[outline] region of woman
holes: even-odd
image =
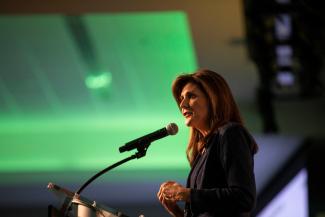
[[[258,147],[254,140],[244,127],[240,114],[229,87],[226,82],[221,76],[214,72],[209,70],[200,70],[192,74],[181,75],[177,77],[172,86],[172,91],[175,99],[185,119],[185,123],[191,129],[189,142],[186,152],[191,168],[187,181],[186,188],[174,181],[168,181],[162,184],[157,195],[159,200],[165,208],[172,216],[201,217],[210,217],[214,216],[219,217],[239,217],[249,216],[255,204],[256,194],[255,178],[253,169],[254,165],[253,155],[257,152]],[[177,203],[179,201],[185,201],[185,210],[182,210]]]

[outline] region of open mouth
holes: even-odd
[[[184,113],[183,111],[183,116],[187,118],[190,117],[193,113],[194,112],[186,111]]]

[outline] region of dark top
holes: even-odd
[[[184,216],[189,217],[247,217],[255,206],[256,194],[256,189],[254,171],[254,162],[252,149],[252,145],[255,141],[245,128],[238,124],[230,123],[219,129],[216,133],[212,135],[205,147],[205,152],[197,156],[192,167],[187,180],[187,187],[191,189],[190,202],[185,204]]]

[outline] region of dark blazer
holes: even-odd
[[[252,145],[255,141],[245,128],[238,124],[230,123],[221,128],[210,138],[205,147],[205,152],[197,156],[192,167],[187,180],[187,187],[191,189],[190,202],[185,204],[184,216],[189,217],[244,217],[249,216],[255,205],[256,195],[256,189],[254,171],[253,172],[254,164]]]

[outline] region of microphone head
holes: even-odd
[[[174,123],[171,123],[167,125],[166,128],[168,135],[173,135],[177,134],[178,130],[178,126]]]

